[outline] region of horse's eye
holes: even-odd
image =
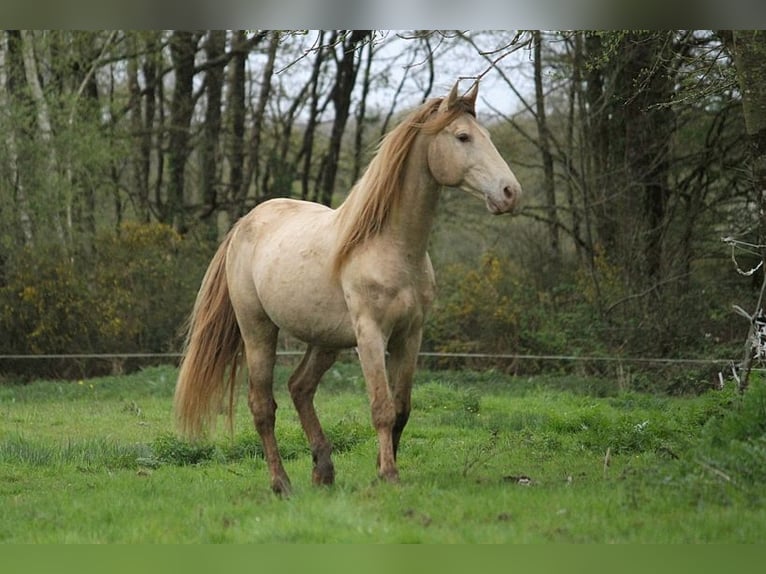
[[[457,139],[461,142],[466,143],[470,141],[471,141],[471,137],[469,134],[465,133],[460,133],[457,135]]]

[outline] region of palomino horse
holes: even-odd
[[[272,387],[278,331],[283,329],[309,345],[303,358],[287,385],[312,451],[314,484],[332,484],[334,480],[331,446],[322,429],[312,402],[318,383],[341,349],[356,347],[366,383],[378,445],[378,477],[397,482],[396,452],[410,412],[410,398],[425,316],[435,294],[434,274],[426,247],[442,185],[457,187],[484,200],[493,215],[512,211],[521,196],[520,184],[475,117],[476,83],[468,95],[459,98],[456,84],[447,97],[427,101],[384,137],[374,158],[343,204],[334,210],[319,204],[283,198],[263,202],[238,221],[223,240],[204,277],[190,319],[185,351],[175,393],[175,408],[180,430],[189,437],[199,436],[210,425],[226,399],[232,416],[237,368],[243,351],[249,373],[249,404],[271,476],[271,487],[276,493],[289,494],[290,482],[281,461],[274,430],[276,405]]]

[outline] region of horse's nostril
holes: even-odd
[[[511,200],[513,196],[513,192],[510,186],[505,186],[503,190],[504,195],[507,199]]]

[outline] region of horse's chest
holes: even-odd
[[[420,289],[413,285],[390,285],[372,280],[361,282],[358,286],[358,294],[365,302],[366,306],[384,313],[390,314],[395,317],[406,315],[419,311],[423,306],[423,296]]]
[[[344,293],[351,320],[355,322],[361,318],[371,319],[385,333],[392,333],[396,331],[408,331],[414,326],[421,326],[432,299],[432,285],[429,281],[411,280],[414,278],[391,280],[391,276],[384,277],[374,275],[361,276],[344,284]]]

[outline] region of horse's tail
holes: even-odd
[[[228,417],[232,426],[234,400],[238,367],[240,362],[243,346],[241,335],[229,294],[225,269],[227,253],[233,234],[233,229],[222,242],[208,267],[199,290],[193,310],[188,321],[184,351],[175,392],[174,407],[178,430],[186,437],[195,438],[203,434],[214,422],[223,405],[224,399],[228,396]]]

